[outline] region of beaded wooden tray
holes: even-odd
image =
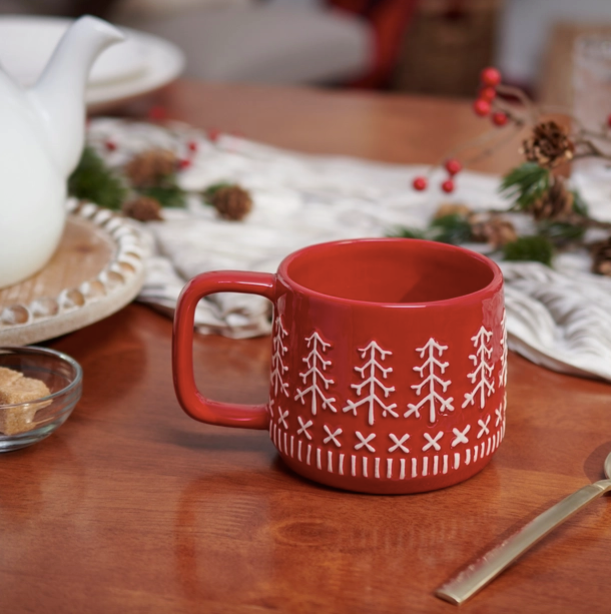
[[[90,203],[81,204],[73,200],[68,203],[69,213],[62,241],[50,262],[37,274],[20,283],[0,290],[0,345],[23,345],[41,342],[78,329],[111,315],[133,300],[141,289],[144,279],[143,247],[138,232],[124,218]]]

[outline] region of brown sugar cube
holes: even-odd
[[[8,405],[24,403],[36,400],[49,395],[50,391],[44,382],[38,379],[26,377],[22,377],[15,380],[8,385],[0,388],[0,404],[4,404]]]
[[[10,385],[18,379],[23,377],[22,373],[5,367],[0,367],[0,390],[4,389],[5,387]]]
[[[6,435],[11,435],[30,430],[34,416],[39,409],[48,405],[50,401],[39,403],[28,403],[49,395],[50,391],[46,384],[40,380],[26,377],[17,377],[8,385],[0,386],[0,431]],[[3,409],[1,405],[16,405],[23,404],[19,407],[8,407]]]

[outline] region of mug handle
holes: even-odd
[[[211,294],[221,292],[232,292],[261,295],[273,301],[275,297],[276,278],[273,274],[237,271],[218,271],[198,275],[186,284],[179,297],[174,317],[172,347],[173,378],[175,391],[179,402],[186,413],[196,420],[216,425],[257,429],[268,429],[269,417],[265,404],[254,405],[237,404],[213,401],[200,394],[195,382],[193,364],[193,345],[195,309],[200,299]]]

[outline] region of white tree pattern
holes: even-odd
[[[507,382],[507,366],[508,348],[507,341],[506,318],[506,311],[504,308],[501,325],[503,332],[501,339],[502,352],[501,355],[501,367],[499,377],[499,386],[506,386]]]
[[[307,347],[312,348],[308,356],[302,359],[308,367],[308,370],[299,374],[304,384],[311,378],[311,385],[303,390],[298,388],[295,400],[299,400],[305,406],[305,396],[311,393],[311,403],[310,407],[313,415],[316,415],[318,407],[318,401],[321,400],[321,409],[329,409],[334,412],[338,412],[333,405],[335,398],[325,396],[323,389],[328,390],[329,386],[335,382],[330,378],[326,378],[323,374],[332,363],[324,359],[323,355],[331,345],[323,340],[316,330],[310,337],[306,338]]]
[[[431,337],[423,347],[415,349],[423,359],[426,355],[426,360],[421,366],[412,368],[424,379],[420,384],[410,386],[416,391],[417,396],[421,395],[423,389],[427,386],[428,394],[417,404],[408,404],[408,411],[404,414],[406,418],[413,414],[420,419],[420,408],[428,404],[430,422],[435,423],[437,408],[440,413],[454,410],[452,403],[453,397],[444,398],[435,389],[440,386],[444,394],[452,380],[442,380],[435,372],[437,368],[443,375],[450,362],[442,362],[438,359],[448,347],[440,344]],[[439,353],[435,358],[435,351]]]
[[[476,385],[471,393],[466,393],[462,408],[470,404],[475,405],[475,399],[479,392],[480,404],[480,408],[483,409],[485,405],[486,396],[491,396],[495,389],[492,374],[494,366],[486,361],[490,359],[492,352],[491,343],[489,348],[486,344],[491,341],[492,332],[487,330],[482,326],[476,335],[471,339],[476,350],[475,354],[468,355],[473,362],[475,367],[473,372],[468,374],[469,380]]]
[[[383,417],[389,414],[398,419],[398,414],[393,410],[397,407],[396,403],[387,405],[378,397],[376,388],[380,390],[386,399],[395,390],[394,386],[384,386],[376,376],[378,371],[385,380],[392,369],[391,367],[385,368],[377,361],[378,356],[381,361],[385,360],[392,352],[384,350],[373,340],[364,348],[358,348],[361,359],[370,358],[362,367],[354,367],[364,381],[359,384],[351,384],[351,388],[355,389],[356,395],[360,397],[363,389],[367,387],[368,395],[356,402],[349,400],[347,405],[343,408],[343,412],[351,411],[356,415],[358,406],[364,405],[368,406],[368,424],[373,425],[376,404],[381,408]]]
[[[283,375],[288,371],[288,367],[283,363],[283,357],[289,349],[283,343],[283,337],[288,336],[288,332],[284,329],[281,317],[277,316],[274,325],[275,330],[272,342],[272,350],[273,352],[271,362],[272,371],[271,374],[271,383],[275,396],[280,391],[289,397],[288,383],[283,381]]]

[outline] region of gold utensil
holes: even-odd
[[[436,596],[451,603],[459,605],[474,595],[490,582],[520,556],[554,529],[594,500],[611,490],[611,452],[604,461],[604,473],[607,478],[581,488],[538,516],[507,539],[471,564],[461,570],[451,579],[435,591]]]

